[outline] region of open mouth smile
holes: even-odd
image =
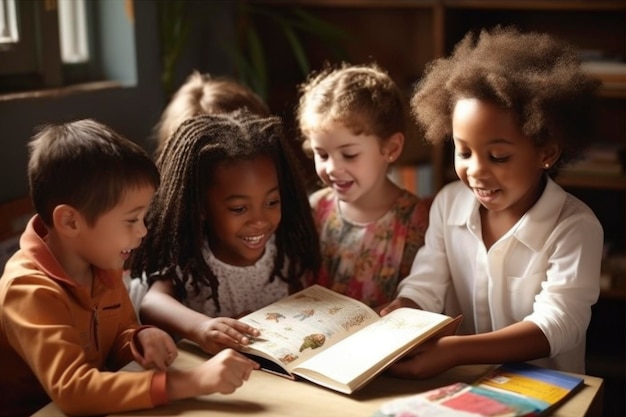
[[[243,240],[247,243],[251,244],[252,245],[257,245],[263,240],[266,235],[264,234],[259,234],[261,235],[249,236],[243,236],[242,239]]]

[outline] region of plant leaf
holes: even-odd
[[[347,40],[352,38],[347,31],[343,30],[339,27],[329,23],[306,11],[300,8],[291,8],[291,13],[297,18],[293,20],[293,25],[307,32],[326,39],[335,41],[340,40]]]
[[[250,25],[247,34],[247,44],[249,52],[250,65],[256,75],[255,79],[255,83],[259,93],[263,97],[267,97],[268,84],[267,67],[265,57],[265,53],[257,31],[254,25]]]
[[[286,25],[282,25],[281,27],[290,46],[302,73],[305,77],[309,72],[310,68],[308,60],[305,52],[299,39],[295,33],[292,28]]]

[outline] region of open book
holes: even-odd
[[[371,417],[406,417],[427,415],[433,417],[443,416],[502,417],[543,416],[550,413],[571,395],[583,386],[584,381],[581,377],[525,363],[513,363],[499,366],[472,384],[456,383],[415,395],[394,400],[385,404]]]
[[[293,379],[299,377],[340,392],[349,394],[359,389],[400,357],[419,344],[431,338],[455,333],[462,317],[453,318],[440,314],[415,309],[401,308],[383,317],[361,302],[320,286],[314,285],[243,317],[238,319],[260,330],[261,334],[242,352],[258,361],[263,369]]]

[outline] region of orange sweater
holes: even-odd
[[[121,271],[95,270],[92,294],[74,282],[62,269],[43,240],[47,231],[40,218],[34,215],[20,239],[20,250],[7,262],[0,283],[0,416],[13,416],[30,415],[51,400],[67,414],[104,414],[151,407],[167,401],[164,373],[152,371],[136,372],[114,372],[133,359],[133,337],[140,328],[121,276]]]

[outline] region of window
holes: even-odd
[[[36,67],[35,56],[30,52],[34,50],[34,40],[32,34],[23,30],[23,28],[33,25],[32,3],[25,1],[20,10],[20,20],[18,26],[18,16],[16,4],[16,0],[0,0],[0,76],[21,73],[28,73],[33,71]]]
[[[59,0],[58,7],[58,13],[60,33],[61,52],[62,62],[66,64],[84,63],[89,60],[89,53],[87,27],[87,17],[85,7],[85,0]]]
[[[8,44],[17,43],[18,37],[16,19],[15,0],[0,0],[0,44],[6,43]]]
[[[136,68],[134,42],[133,2],[128,0],[0,0],[0,94],[52,89],[79,84],[99,82],[108,85],[136,85]]]

